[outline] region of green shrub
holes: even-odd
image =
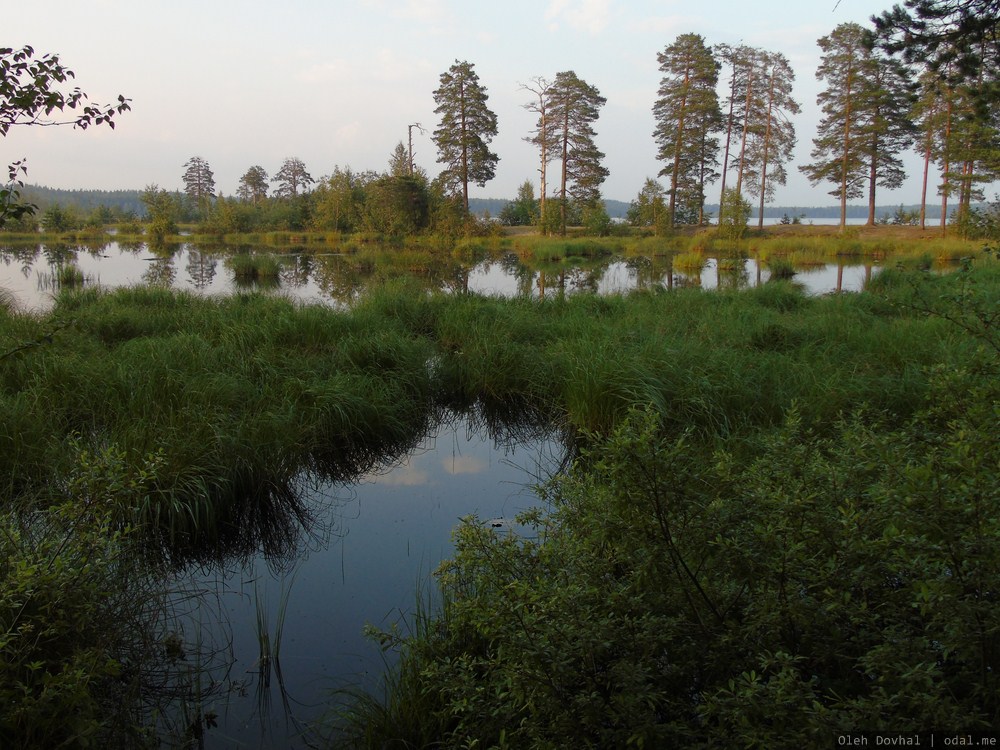
[[[44,510],[17,512],[9,509],[0,518],[0,746],[13,748],[127,746],[149,743],[143,699],[151,703],[153,695],[142,689],[162,656],[156,634],[158,617],[161,613],[159,582],[145,570],[132,546],[135,534],[120,521],[148,492],[161,459],[149,456],[138,470],[131,468],[122,452],[109,448],[93,453],[78,447],[75,468],[60,490],[56,504]]]
[[[1000,575],[1000,446],[994,438],[1000,378],[995,361],[983,371],[937,370],[925,408],[899,429],[888,429],[879,415],[862,410],[830,427],[813,429],[791,408],[783,425],[722,449],[698,442],[692,434],[666,435],[655,411],[636,412],[608,438],[585,450],[569,474],[548,484],[544,496],[552,512],[532,511],[519,519],[536,529],[528,538],[499,534],[473,518],[457,531],[455,556],[439,573],[445,602],[438,621],[402,644],[399,696],[420,696],[424,720],[415,736],[437,736],[441,747],[818,747],[858,727],[920,726],[950,731],[986,730],[999,722],[1000,613],[991,593]],[[370,736],[358,746],[379,747],[390,738]]]

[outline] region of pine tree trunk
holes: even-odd
[[[690,66],[685,68],[683,87],[684,93],[681,100],[678,121],[677,135],[675,143],[671,190],[669,209],[670,227],[673,228],[675,224],[674,220],[675,214],[677,186],[679,175],[680,161],[683,132],[686,110],[687,89],[689,80]]]
[[[745,154],[750,116],[750,107],[754,78],[753,71],[751,67],[748,71],[747,92],[745,106],[742,137],[738,170],[737,175],[736,193],[741,195],[742,189],[742,183],[745,160]]]
[[[722,213],[726,186],[726,179],[728,170],[733,122],[733,116],[736,86],[736,73],[734,64],[733,71],[733,76],[731,85],[730,104],[727,126],[726,139],[724,153],[724,158],[721,175],[721,188],[719,206],[719,213],[720,217]]]
[[[768,104],[768,116],[764,141],[764,149],[762,162],[760,192],[758,225],[758,229],[763,230],[763,218],[766,190],[766,185],[769,149],[772,131],[772,121],[775,78],[775,72],[773,69],[770,84]]]
[[[465,81],[461,81],[459,90],[460,96],[461,140],[462,156],[462,169],[463,203],[466,216],[468,215],[469,211],[468,180],[468,149],[464,82]]]
[[[875,226],[876,197],[877,161],[877,144],[871,155],[869,172],[868,216],[866,226]]]
[[[930,163],[931,159],[931,132],[929,128],[925,142],[924,164],[921,195],[920,214],[920,226],[921,230],[925,230],[926,214],[926,201]]]
[[[569,106],[567,102],[564,106],[562,144],[562,162],[560,199],[560,219],[561,233],[564,237],[567,233],[566,198],[568,175],[568,144],[569,122]]]
[[[850,126],[852,110],[851,105],[852,72],[849,68],[847,73],[846,84],[844,130],[844,147],[842,161],[841,188],[840,192],[841,204],[840,228],[842,232],[846,227],[847,189],[848,167],[851,133]]]
[[[951,135],[951,123],[953,104],[951,98],[951,93],[949,89],[949,98],[948,103],[944,137],[942,146],[944,154],[942,169],[943,180],[942,189],[942,207],[941,224],[942,234],[947,234],[947,218],[948,196],[950,188],[950,162],[948,156],[950,145],[949,143]]]

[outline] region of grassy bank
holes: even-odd
[[[695,737],[697,722],[728,723],[690,704],[693,694],[723,713],[726,680],[757,673],[731,699],[740,711],[805,694],[829,708],[831,691],[849,684],[857,701],[877,699],[850,681],[807,691],[797,682],[828,663],[809,660],[820,638],[882,630],[883,621],[843,620],[790,641],[764,639],[767,629],[792,633],[820,615],[780,592],[779,576],[818,560],[780,557],[791,543],[806,556],[834,521],[826,515],[802,516],[804,527],[767,527],[767,518],[794,519],[802,502],[817,513],[859,498],[854,520],[871,540],[852,579],[839,567],[784,591],[815,586],[817,607],[830,599],[817,582],[851,581],[850,597],[887,596],[883,582],[908,570],[876,566],[891,525],[918,540],[932,527],[901,527],[901,516],[884,508],[910,491],[877,470],[905,466],[910,443],[918,467],[937,460],[957,477],[965,443],[995,412],[996,309],[1000,308],[1000,266],[985,257],[969,270],[941,277],[915,272],[884,272],[869,293],[812,298],[785,281],[742,292],[708,293],[694,289],[604,297],[581,295],[546,301],[435,294],[402,282],[385,285],[344,312],[255,294],[216,299],[151,288],[63,291],[51,313],[30,316],[0,304],[0,497],[7,513],[5,585],[20,576],[25,519],[52,518],[54,539],[69,538],[56,520],[84,496],[74,483],[87,456],[114,457],[91,471],[88,506],[102,511],[85,525],[143,540],[130,554],[189,558],[288,553],[309,520],[295,490],[302,472],[347,479],[414,445],[442,409],[476,405],[490,415],[511,409],[533,421],[558,424],[587,454],[565,489],[552,489],[555,515],[535,518],[547,538],[566,540],[567,547],[496,547],[470,532],[446,587],[456,615],[454,639],[405,645],[420,664],[385,715],[423,714],[405,701],[430,695],[441,712],[414,730],[497,743],[500,724],[460,710],[456,702],[480,665],[496,678],[515,674],[528,643],[504,615],[518,610],[564,631],[525,668],[517,705],[502,704],[504,726],[541,726],[549,699],[589,733],[633,689],[655,679],[640,672],[651,653],[717,654],[712,694],[694,691],[693,661],[650,694],[648,743],[666,736],[657,722],[677,722]],[[941,485],[955,507],[917,507],[920,518],[957,522],[969,492],[980,493],[979,519],[996,518],[995,495],[976,457],[995,455],[975,442],[970,490]],[[563,649],[575,630],[533,593],[579,590],[571,622],[585,622],[591,607],[608,629],[584,634],[584,652]],[[8,629],[5,655],[12,680],[35,696],[31,634]],[[474,577],[509,558],[513,600],[496,596],[498,610],[481,614],[489,585]],[[593,674],[594,699],[561,682],[546,688],[543,664],[564,652],[566,674]],[[913,596],[950,592],[937,556],[925,574],[903,578]],[[980,643],[993,644],[993,617],[960,597],[946,600],[957,616],[981,622]],[[885,644],[874,634],[839,670],[869,669]],[[914,711],[952,687],[934,672],[921,677],[930,686],[905,705]],[[107,610],[60,620],[88,633],[110,625]],[[757,623],[751,632],[733,628],[697,601],[700,586],[718,612]],[[906,644],[927,618],[887,620]],[[634,659],[607,658],[623,648],[614,632],[650,649]],[[109,672],[66,694],[84,701],[114,676]],[[972,722],[976,705],[986,717],[996,708],[972,696],[955,715]],[[853,560],[847,527],[827,556]],[[965,549],[962,535],[938,540],[945,556]],[[591,537],[566,521],[575,511],[594,522]],[[936,641],[971,637],[951,619]],[[474,671],[445,671],[438,658],[466,659]],[[994,532],[984,519],[966,525],[982,541]],[[896,612],[919,612],[919,600],[893,600]],[[437,675],[432,692],[419,680],[426,668]],[[583,503],[587,495],[608,501],[606,511]],[[746,609],[749,600],[769,601],[763,614]],[[621,582],[622,591],[593,588],[602,580]],[[90,642],[69,640],[65,659]],[[935,454],[934,445],[954,445],[959,453]],[[651,620],[629,626],[646,606]],[[636,408],[648,410],[651,425],[636,417]],[[23,606],[11,598],[3,616]],[[740,551],[749,539],[758,557]],[[511,661],[488,662],[500,650]]]
[[[215,504],[225,507],[253,486],[281,490],[299,470],[365,460],[379,445],[398,446],[420,432],[435,408],[477,402],[517,402],[575,431],[610,432],[634,404],[653,404],[669,423],[724,437],[757,426],[778,423],[792,402],[809,421],[827,420],[861,402],[906,417],[927,388],[926,366],[945,360],[962,367],[977,356],[976,340],[955,335],[952,322],[902,305],[927,278],[885,274],[877,278],[880,293],[809,298],[788,283],[771,283],[743,292],[706,293],[692,289],[607,297],[585,295],[546,301],[431,295],[404,282],[386,285],[367,295],[349,312],[302,305],[260,294],[213,299],[153,288],[65,291],[45,317],[5,313],[0,320],[0,392],[6,417],[0,435],[0,463],[14,495],[43,491],[51,472],[66,472],[69,435],[120,447],[133,457],[162,449],[168,461],[149,510],[178,538],[214,524]]]

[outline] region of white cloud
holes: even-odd
[[[451,475],[470,474],[477,474],[485,471],[488,467],[487,463],[483,460],[479,458],[468,456],[457,456],[446,459],[442,463],[443,467],[446,472]]]
[[[549,28],[553,30],[558,29],[560,21],[564,21],[574,29],[587,32],[594,35],[601,33],[607,26],[610,18],[610,0],[551,0],[545,14],[545,18],[549,23]]]

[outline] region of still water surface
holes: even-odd
[[[274,283],[260,286],[300,301],[339,305],[349,304],[368,287],[391,278],[408,277],[428,289],[496,295],[541,297],[589,291],[603,294],[622,293],[638,289],[698,286],[706,289],[755,286],[768,281],[769,271],[749,258],[738,271],[720,271],[712,258],[700,273],[687,273],[672,269],[667,258],[606,258],[598,260],[572,259],[563,263],[533,266],[523,263],[514,253],[473,262],[459,260],[446,254],[412,261],[400,254],[395,262],[391,250],[377,260],[361,255],[322,251],[273,251],[281,262],[280,278]],[[210,252],[186,243],[166,251],[154,251],[144,244],[126,248],[112,242],[100,247],[31,245],[27,246],[0,246],[0,288],[13,294],[23,309],[48,310],[59,287],[57,275],[60,268],[71,264],[82,272],[85,284],[108,288],[150,283],[208,294],[229,294],[248,287],[237,282],[225,259],[234,251],[214,249]],[[874,266],[842,262],[799,268],[795,280],[813,294],[860,290],[874,271]]]
[[[449,415],[411,452],[349,484],[304,483],[304,500],[316,522],[302,532],[299,547],[278,561],[263,557],[188,570],[180,589],[199,592],[197,608],[185,619],[185,639],[201,643],[203,710],[216,713],[219,726],[206,734],[207,748],[304,747],[312,735],[308,725],[322,719],[338,689],[362,687],[375,690],[386,663],[378,646],[362,634],[366,623],[388,630],[395,622],[404,630],[420,596],[433,595],[432,571],[452,553],[451,533],[461,518],[472,515],[499,525],[498,533],[531,533],[513,523],[514,515],[540,503],[531,486],[557,471],[566,454],[560,443],[541,432],[498,436],[469,415]],[[259,611],[279,659],[273,664],[261,663]]]

